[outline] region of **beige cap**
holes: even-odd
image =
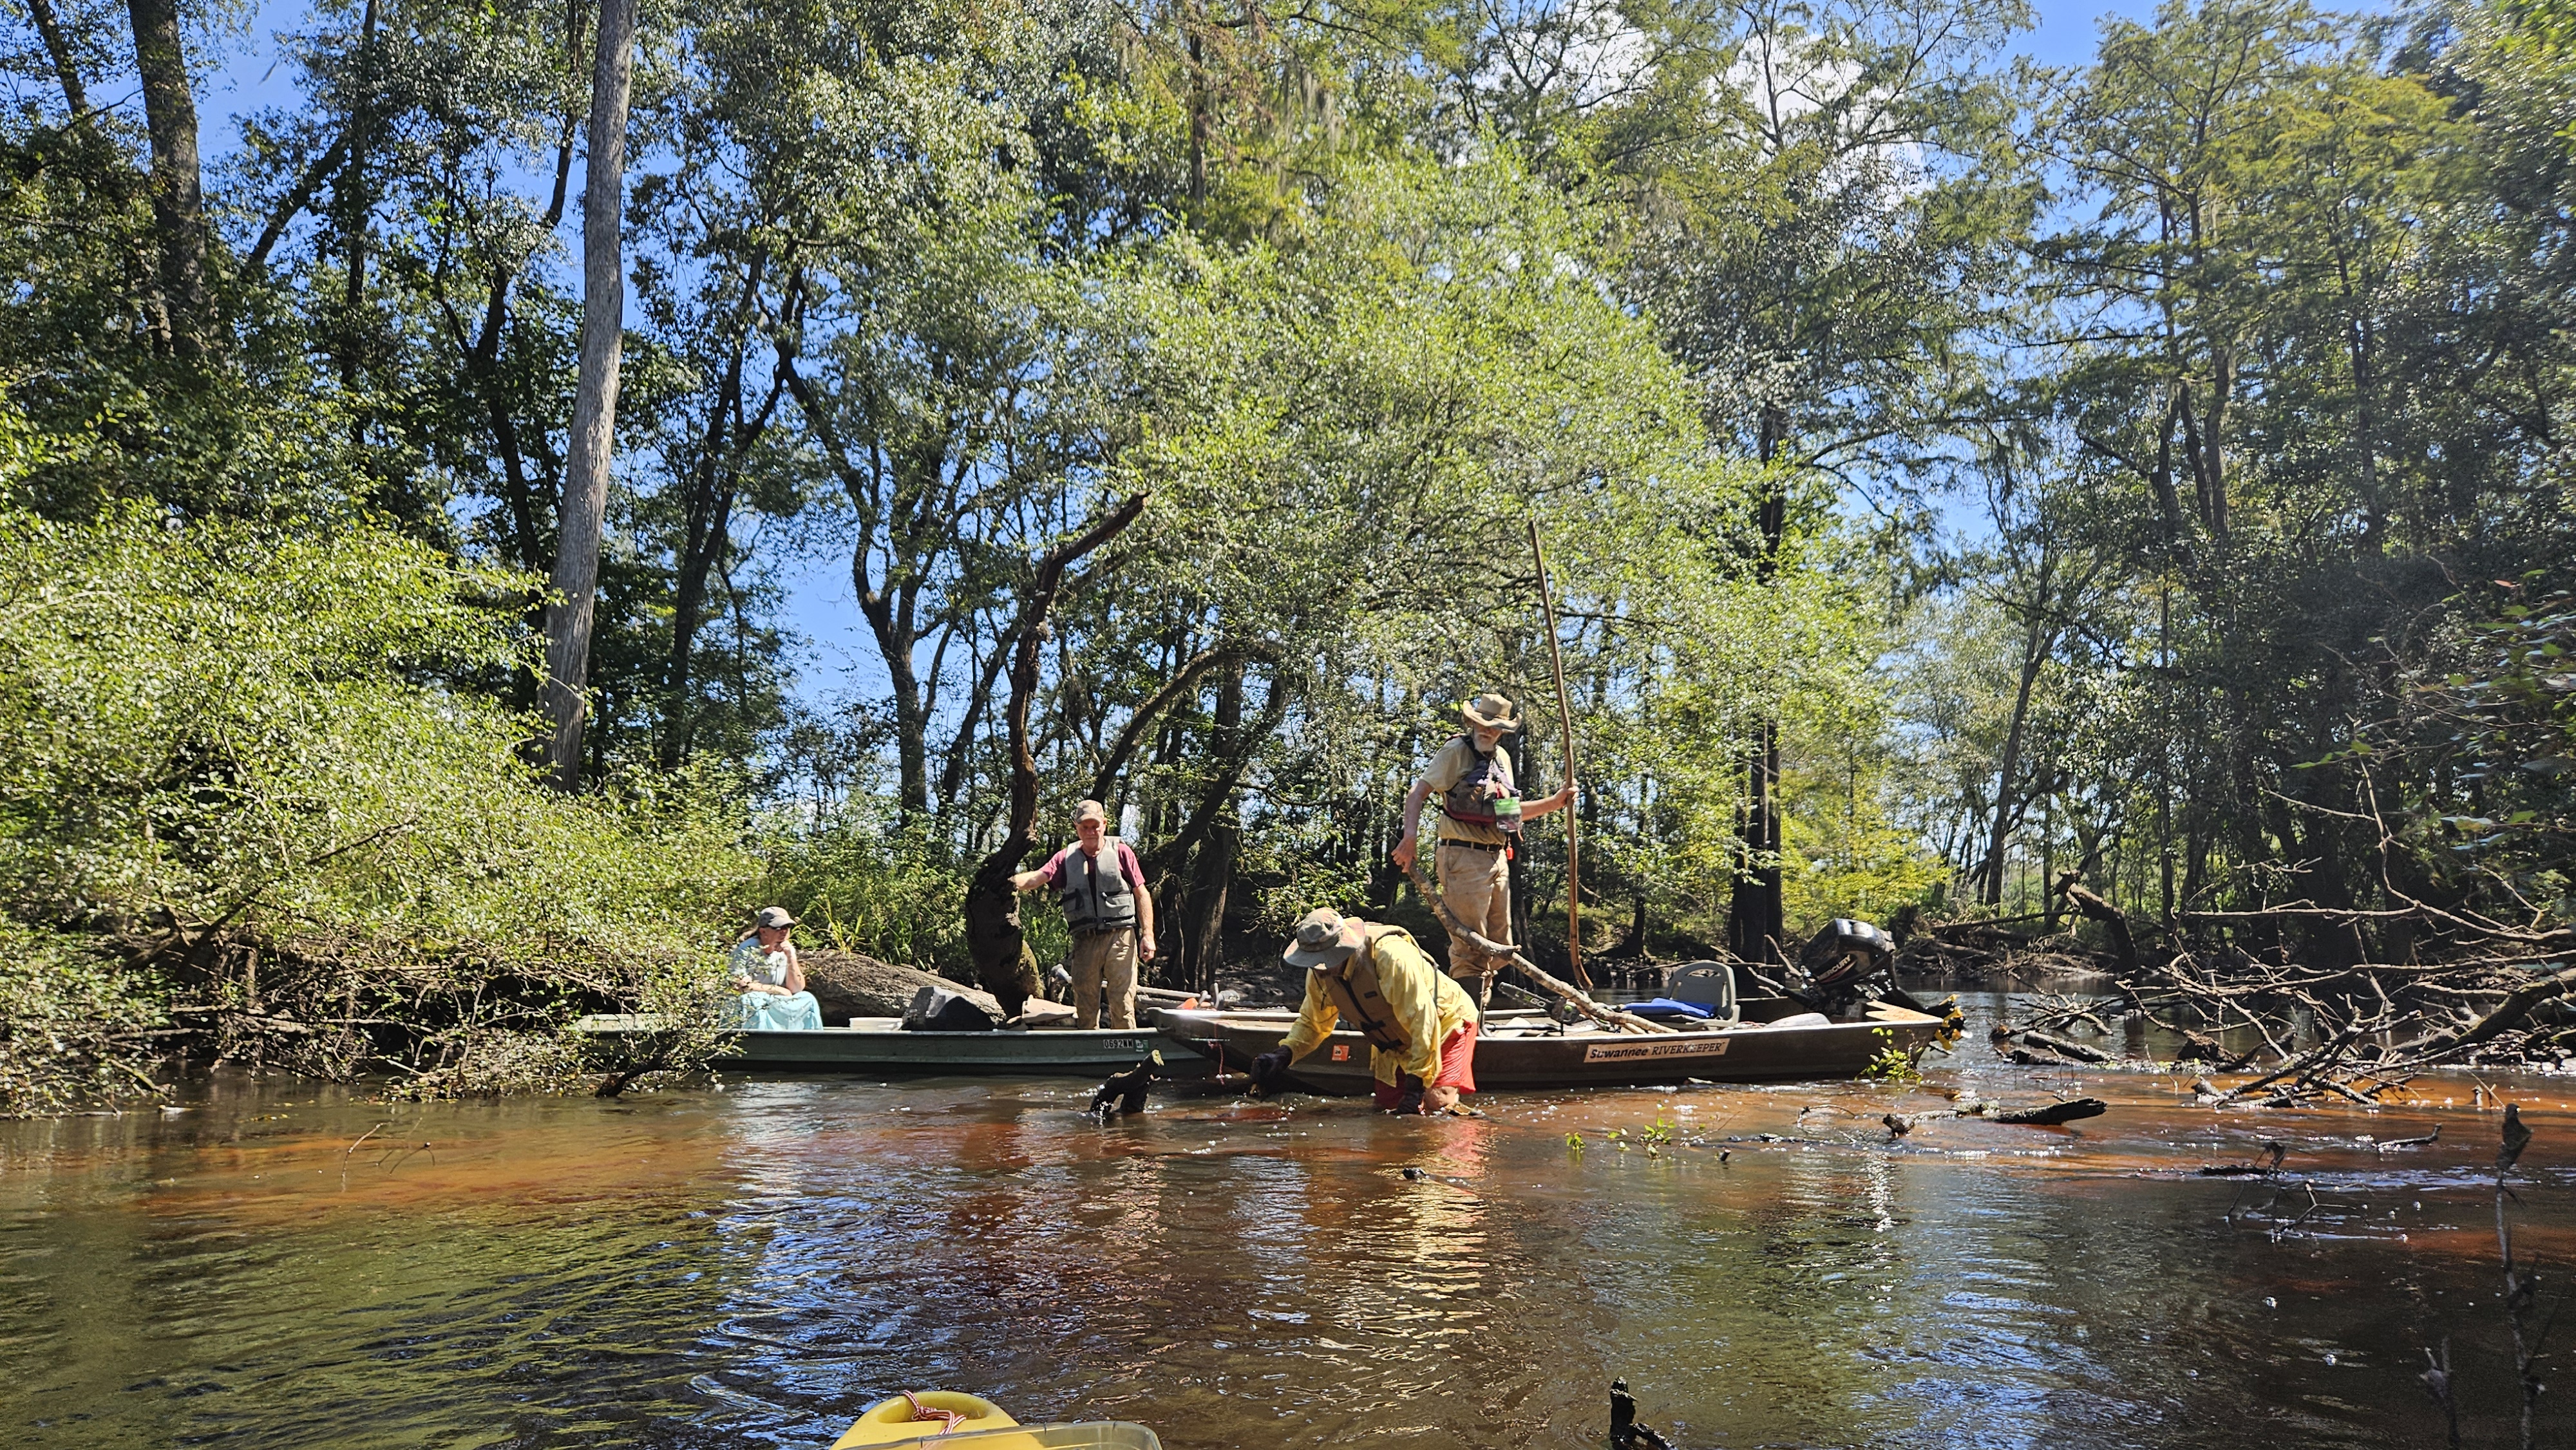
[[[782,906],[768,906],[759,909],[755,916],[755,926],[765,929],[785,929],[795,926],[797,919]]]
[[[1086,820],[1097,820],[1106,821],[1105,807],[1096,800],[1085,799],[1078,803],[1074,811],[1074,819],[1077,824]]]
[[[1360,924],[1354,919],[1347,919],[1328,908],[1319,908],[1302,917],[1296,925],[1291,943],[1283,953],[1283,961],[1293,966],[1321,969],[1339,964],[1356,953],[1359,945],[1351,928]]]

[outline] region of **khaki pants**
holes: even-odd
[[[1071,993],[1077,1028],[1133,1029],[1136,1025],[1135,1008],[1137,985],[1136,932],[1130,928],[1116,931],[1075,935],[1066,965],[1072,979]],[[1102,991],[1106,982],[1106,1003]],[[1104,1005],[1108,1020],[1103,1022]]]
[[[1473,849],[1444,840],[1438,849],[1439,889],[1446,904],[1464,927],[1498,944],[1512,942],[1508,865],[1502,850]],[[1453,935],[1449,949],[1450,974],[1471,992],[1481,1009],[1490,1002],[1493,977],[1503,964]]]

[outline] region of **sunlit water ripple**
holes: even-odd
[[[825,1446],[864,1404],[899,1387],[969,1387],[1028,1417],[1134,1418],[1177,1447],[1326,1445],[1407,1432],[1456,1446],[1597,1445],[1609,1378],[1627,1376],[1650,1419],[1685,1445],[2390,1446],[2438,1443],[2422,1350],[2448,1336],[2472,1439],[2503,1439],[2516,1401],[2500,1311],[2489,1170],[2495,1119],[2463,1102],[2382,1113],[2209,1114],[2160,1077],[2108,1073],[2041,1081],[1970,1052],[1930,1084],[2034,1102],[2059,1089],[2112,1098],[2114,1112],[2071,1133],[1938,1118],[1938,1095],[1857,1084],[1496,1097],[1482,1122],[1397,1121],[1350,1104],[1167,1093],[1142,1120],[1095,1126],[1074,1083],[760,1081],[616,1104],[574,1101],[388,1108],[290,1083],[219,1080],[188,1113],[0,1127],[0,1430],[12,1446]],[[2515,1213],[2522,1248],[2560,1262],[2576,1247],[2566,1084],[2545,1080],[2518,1093],[2539,1136]],[[2292,1146],[2283,1181],[2199,1178],[2198,1166],[2250,1160],[2267,1139]],[[2384,1155],[2358,1139],[2418,1134],[2442,1122],[2443,1143]],[[2576,1415],[2544,1395],[2544,1438],[2566,1441]],[[1876,1119],[1891,1108],[1928,1116],[1895,1144]]]

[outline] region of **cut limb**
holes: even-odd
[[[1515,968],[1539,986],[1570,1003],[1583,1014],[1604,1025],[1645,1033],[1674,1033],[1675,1029],[1598,1003],[1582,991],[1539,968],[1507,944],[1496,943],[1464,927],[1414,864],[1405,867],[1406,874],[1425,902],[1429,904],[1447,932],[1494,959],[1507,959]]]

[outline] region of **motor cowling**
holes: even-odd
[[[1827,1016],[1840,1016],[1892,968],[1896,949],[1891,938],[1873,923],[1837,917],[1810,939],[1800,954],[1799,967],[1804,980],[1798,994]]]

